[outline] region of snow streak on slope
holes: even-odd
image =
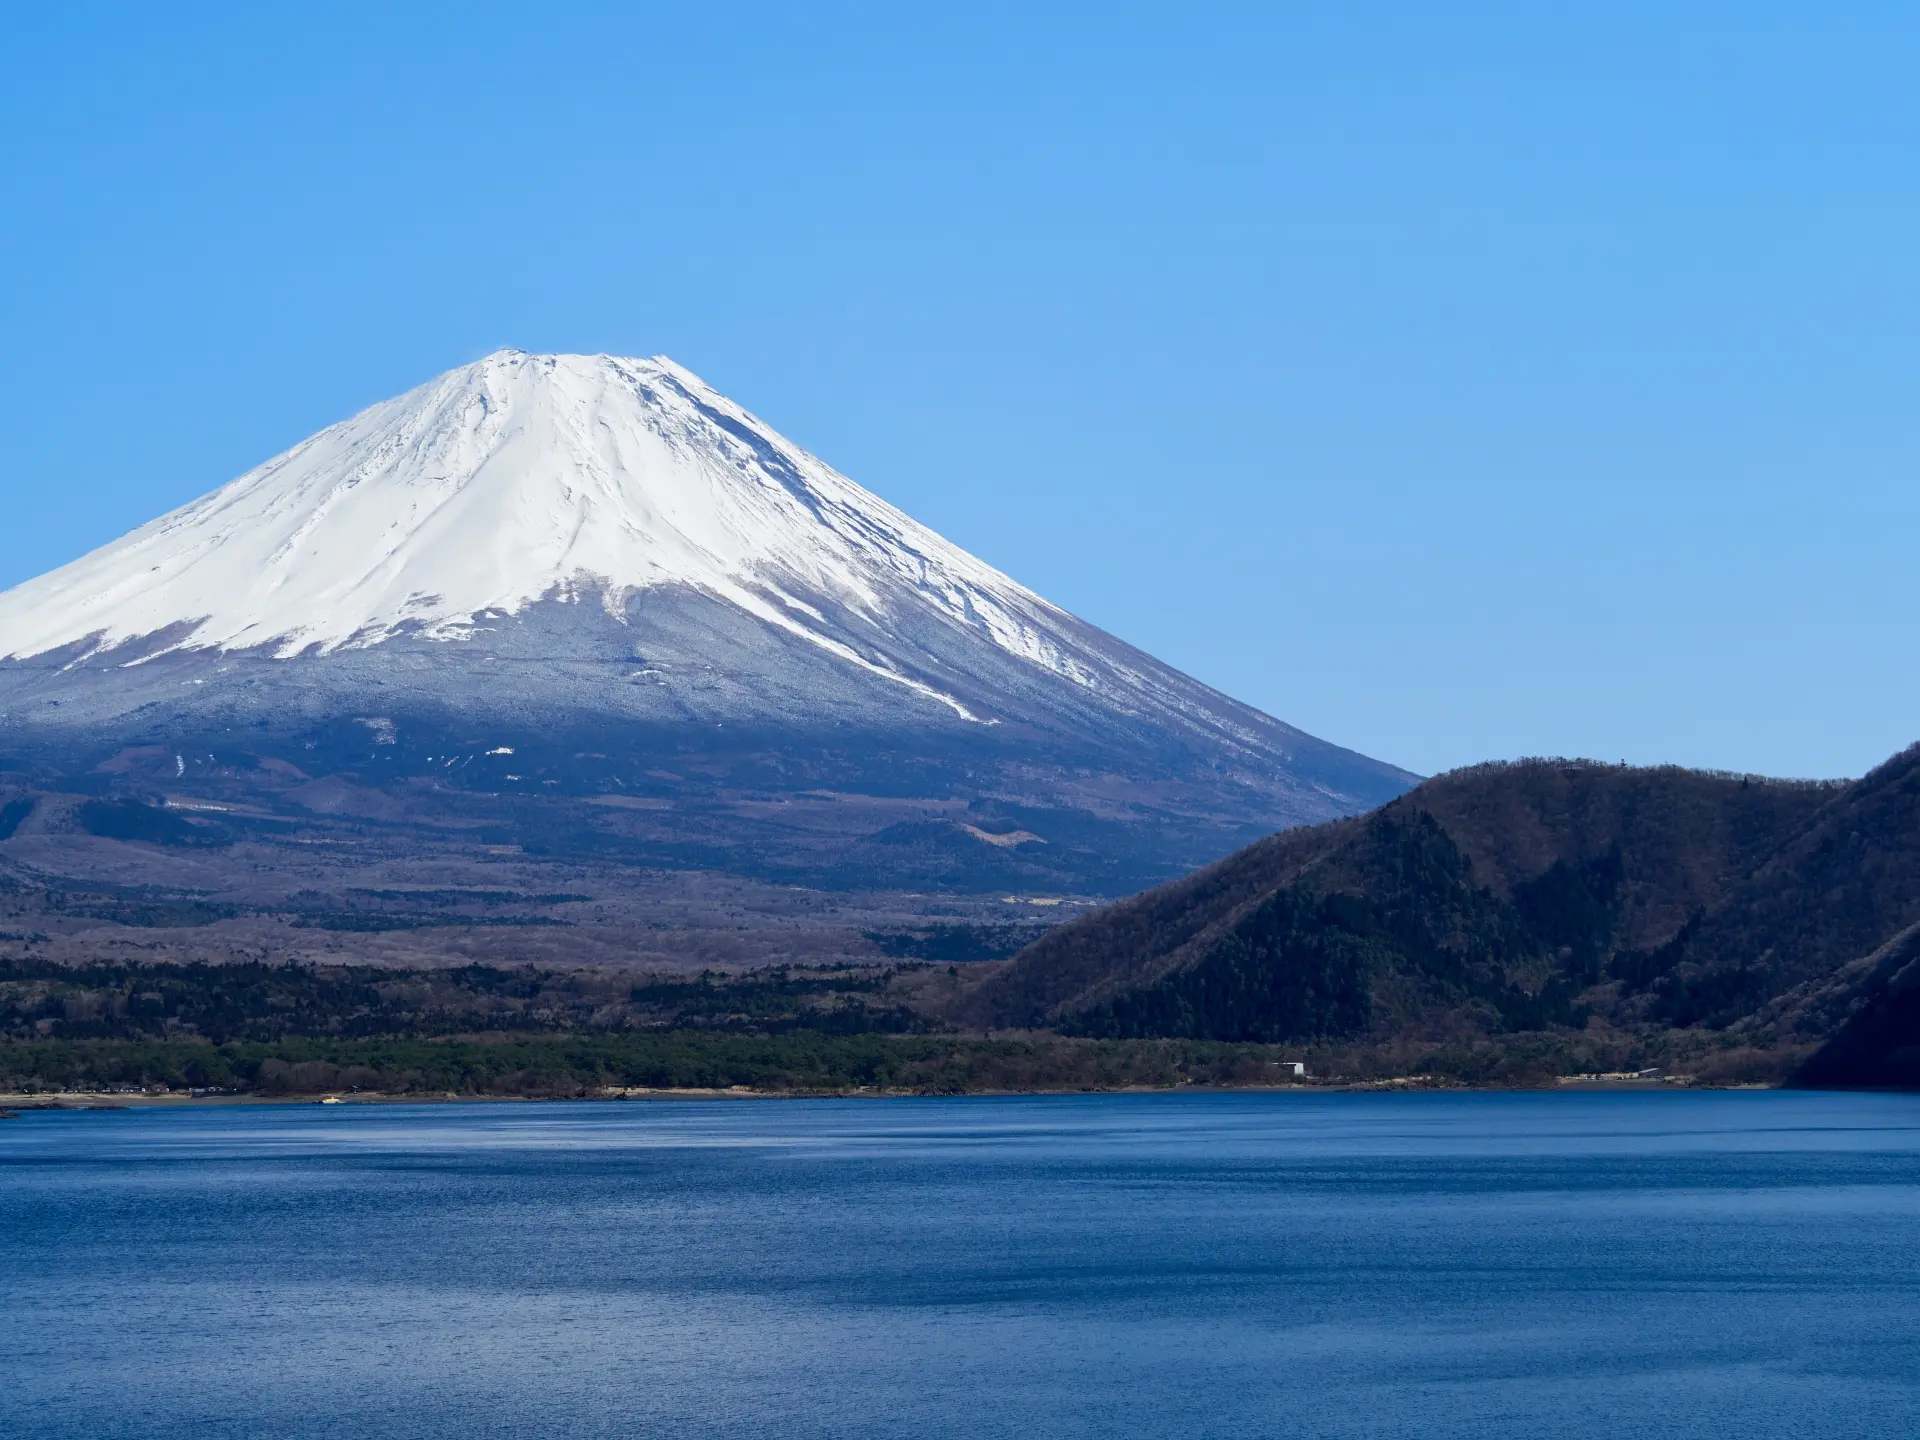
[[[822,602],[860,618],[884,638],[902,601],[934,610],[1005,651],[1084,687],[1096,683],[1062,612],[821,463],[671,361],[499,352],[327,429],[230,484],[75,562],[0,595],[0,658],[24,658],[79,645],[90,655],[164,633],[167,649],[262,651],[283,658],[375,645],[400,633],[458,640],[491,615],[518,614],[539,600],[597,594],[615,616],[636,589],[681,584],[729,602],[759,620],[975,718],[962,703],[827,631]],[[163,652],[148,643],[121,663],[137,663]]]

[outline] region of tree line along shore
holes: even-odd
[[[0,1091],[22,1094],[131,1091],[276,1097],[361,1092],[397,1096],[569,1097],[629,1090],[750,1091],[769,1094],[932,1093],[1395,1083],[1479,1086],[1550,1086],[1569,1076],[1660,1070],[1708,1084],[1780,1079],[1742,1050],[1701,1037],[1690,1048],[1662,1035],[1533,1032],[1385,1044],[1255,1043],[1181,1037],[1105,1038],[1042,1031],[966,1032],[942,1026],[921,1007],[966,983],[957,966],[916,965],[673,976],[482,967],[430,972],[258,965],[64,966],[14,960],[0,965]]]

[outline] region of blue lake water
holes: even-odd
[[[217,1109],[30,1115],[0,1124],[0,1435],[39,1437],[769,1437],[1910,1437],[1920,1428],[1920,1098],[1759,1093],[1234,1095]]]

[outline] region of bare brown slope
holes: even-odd
[[[1669,941],[1693,914],[1719,905],[1737,884],[1800,831],[1839,791],[1831,784],[1771,781],[1667,767],[1640,769],[1583,761],[1538,760],[1478,766],[1435,778],[1374,814],[1402,826],[1429,815],[1464,856],[1472,884],[1505,903],[1516,887],[1563,866],[1587,866],[1617,856],[1622,875],[1613,943],[1635,949]],[[1199,961],[1277,891],[1308,879],[1316,892],[1366,893],[1372,864],[1362,821],[1340,821],[1273,836],[1197,874],[1099,911],[1047,935],[978,987],[955,1015],[965,1023],[1004,1026],[1049,1024],[1147,985]]]

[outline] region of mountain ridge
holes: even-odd
[[[1277,834],[1200,871],[1063,924],[975,982],[948,1007],[954,1021],[981,1028],[1034,1027],[1116,1038],[1167,1037],[1416,1051],[1538,1033],[1561,1046],[1737,1056],[1751,1078],[1784,1078],[1844,1024],[1852,1057],[1809,1061],[1805,1077],[1895,1073],[1869,1056],[1914,1013],[1913,940],[1920,924],[1920,747],[1913,747],[1854,782],[1787,782],[1668,768],[1638,769],[1589,762],[1533,761],[1481,766],[1437,777],[1369,815]]]

